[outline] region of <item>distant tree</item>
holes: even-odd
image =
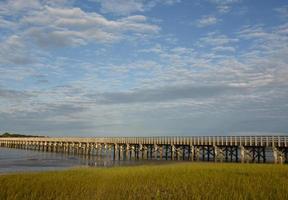
[[[27,135],[19,134],[14,134],[7,132],[6,132],[1,135],[0,136],[1,137],[44,137],[42,136]]]
[[[10,137],[12,135],[10,133],[6,132],[3,134],[2,133],[2,137]]]

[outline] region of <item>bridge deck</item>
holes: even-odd
[[[81,143],[94,143],[117,144],[155,144],[160,145],[164,144],[175,145],[200,145],[223,146],[249,146],[284,147],[288,147],[288,136],[174,136],[162,136],[160,137],[96,137],[92,138],[74,137],[41,137],[13,138],[0,138],[0,141],[12,141],[41,142],[58,142]]]

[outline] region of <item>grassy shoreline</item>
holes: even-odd
[[[23,200],[28,199],[96,199],[288,199],[288,165],[254,164],[236,164],[192,163],[175,163],[177,164],[137,166],[132,166],[105,168],[80,168],[61,171],[35,172],[8,174],[0,175],[0,199],[5,199],[10,200],[19,199]]]

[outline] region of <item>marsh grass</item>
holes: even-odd
[[[278,199],[288,199],[288,165],[256,164],[230,164],[196,163],[177,163],[177,164],[125,167],[103,168],[81,168],[64,171],[33,173],[27,173],[4,175],[0,176],[0,199],[14,200],[15,199],[24,200],[29,199],[34,200],[52,200],[56,199],[63,200],[81,199],[79,200],[102,199],[190,199]]]

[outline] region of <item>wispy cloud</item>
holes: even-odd
[[[199,39],[197,44],[200,46],[220,46],[227,45],[231,44],[236,43],[240,40],[239,39],[235,37],[230,37],[226,35],[220,34],[213,32],[209,33],[206,36],[202,37]]]
[[[182,0],[91,0],[99,3],[101,7],[101,11],[104,13],[112,13],[118,15],[127,15],[138,12],[143,12],[147,10],[149,10],[159,4],[166,5],[172,5],[176,3],[178,3]]]
[[[203,16],[203,17],[197,20],[195,21],[197,22],[195,22],[197,26],[203,28],[201,27],[205,27],[209,26],[214,25],[220,22],[221,20],[217,18],[214,16]]]
[[[79,8],[67,7],[68,8],[58,7],[52,7],[48,4],[42,4],[37,1],[30,1],[25,4],[21,1],[8,1],[6,4],[2,2],[1,11],[5,17],[0,17],[0,26],[6,30],[16,34],[4,35],[0,41],[1,46],[0,53],[0,63],[11,64],[30,64],[36,61],[39,57],[39,52],[42,47],[42,49],[73,47],[81,46],[93,43],[110,44],[124,40],[134,38],[141,38],[149,35],[158,34],[161,28],[157,25],[150,23],[146,16],[138,15],[124,17],[114,20],[109,20],[102,15],[95,12],[86,12]],[[36,48],[29,48],[36,44],[40,49]],[[16,12],[18,17],[13,19]],[[27,13],[28,9],[31,12]],[[61,0],[59,3],[63,3]]]
[[[22,91],[18,91],[9,89],[1,88],[0,86],[0,99],[10,101],[14,101],[18,102],[25,99],[32,97],[34,95],[31,93]]]
[[[39,44],[43,46],[52,45],[57,46],[78,45],[82,45],[92,41],[98,42],[109,43],[123,39],[123,33],[141,33],[146,34],[158,32],[160,28],[155,25],[147,23],[147,17],[138,15],[128,17],[113,21],[107,19],[101,15],[96,13],[88,13],[78,8],[65,9],[59,8],[54,8],[46,6],[43,10],[35,12],[34,15],[24,16],[21,20],[21,24],[30,26],[25,33],[32,38]],[[45,26],[51,22],[54,26]]]
[[[120,15],[127,15],[136,12],[143,12],[144,10],[144,3],[143,1],[129,0],[97,0],[97,2],[99,2],[101,6],[101,11],[105,13],[114,13]]]
[[[217,10],[221,13],[227,13],[231,11],[233,4],[239,3],[242,1],[240,0],[207,0],[210,2],[215,5],[216,5]]]
[[[25,44],[22,39],[22,38],[16,35],[13,35],[9,37],[4,41],[0,42],[1,47],[0,52],[0,64],[20,64],[24,65],[26,64],[30,64],[36,61],[36,58],[31,55],[29,51],[28,49],[27,51]]]
[[[216,85],[208,86],[202,85],[198,86],[188,85],[178,85],[176,86],[162,87],[155,89],[149,89],[134,91],[124,92],[106,93],[99,97],[101,98],[97,102],[97,96],[100,96],[95,94],[96,102],[102,104],[121,104],[153,102],[162,102],[171,101],[179,99],[199,99],[212,98],[216,96],[235,94],[239,93],[240,90],[245,90],[245,88],[239,87],[221,85],[217,86]]]
[[[288,5],[284,6],[277,8],[273,9],[280,14],[280,16],[284,18],[284,19],[288,18]]]
[[[220,47],[214,47],[213,49],[214,51],[227,52],[235,52],[236,51],[234,47],[228,46],[223,46],[225,47],[218,46]]]

